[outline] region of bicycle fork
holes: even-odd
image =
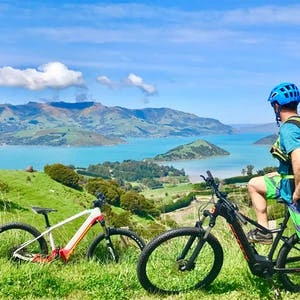
[[[112,257],[115,262],[118,263],[119,259],[119,258],[116,252],[113,244],[110,237],[110,231],[109,227],[106,226],[105,221],[106,220],[102,220],[100,223],[100,224],[103,229],[104,234],[106,242],[106,243],[108,250]]]
[[[207,237],[211,229],[211,227],[210,227],[205,231],[199,230],[199,236],[191,236],[188,240],[185,246],[180,255],[176,260],[178,262],[180,271],[189,271],[195,268],[195,260],[198,256],[202,248],[206,241],[206,237]],[[186,256],[196,239],[198,239],[197,244],[190,257],[187,261],[185,258]],[[196,227],[198,227],[197,224]]]

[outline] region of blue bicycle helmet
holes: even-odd
[[[272,107],[276,101],[279,105],[284,105],[289,103],[292,102],[300,102],[300,93],[296,85],[292,83],[288,82],[285,82],[278,85],[272,90],[268,99],[269,102],[270,100]]]

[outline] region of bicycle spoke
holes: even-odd
[[[119,229],[115,228],[110,230],[109,242],[108,243],[104,235],[100,235],[99,237],[95,239],[89,248],[87,255],[89,259],[93,259],[100,262],[104,263],[113,262],[129,262],[136,263],[142,247],[144,246],[144,242],[135,234],[127,230]]]
[[[199,254],[193,259],[191,259],[195,253],[195,249],[203,242],[198,230],[195,228],[190,228],[184,229],[182,228],[165,233],[152,241],[147,245],[140,258],[138,264],[138,276],[141,283],[144,288],[151,292],[166,293],[175,293],[197,288],[203,287],[209,284],[213,281],[219,272],[223,261],[223,252],[217,240],[210,235],[208,240],[203,244]]]
[[[25,224],[15,223],[2,226],[1,228],[0,239],[0,257],[7,258],[18,261],[23,260],[30,260],[37,254],[47,254],[47,247],[46,242],[42,239],[36,240],[29,244],[26,243],[39,235],[40,234],[29,226]],[[27,246],[22,246],[25,242]],[[14,257],[14,253],[17,254]]]

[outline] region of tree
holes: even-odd
[[[81,189],[81,188],[79,184],[80,176],[73,170],[66,166],[62,164],[56,163],[58,164],[46,165],[44,168],[44,172],[48,175],[54,180],[63,184],[69,187],[77,189]]]
[[[96,196],[98,193],[102,193],[105,197],[107,202],[115,206],[120,206],[120,194],[123,193],[123,192],[114,181],[101,179],[102,178],[94,178],[89,180],[85,187],[88,192]]]
[[[121,195],[120,200],[120,206],[124,209],[128,210],[131,212],[141,216],[145,216],[149,214],[153,216],[159,216],[160,213],[158,209],[155,208],[154,204],[147,200],[144,196],[133,191],[129,191]]]
[[[246,169],[247,171],[246,172],[248,176],[249,176],[253,175],[253,171],[254,167],[253,165],[247,165]]]

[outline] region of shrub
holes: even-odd
[[[54,180],[63,184],[69,187],[77,189],[81,189],[79,182],[80,177],[79,176],[75,171],[66,166],[62,164],[57,163],[57,164],[50,165],[46,165],[44,168],[44,172],[48,175]]]
[[[160,215],[160,214],[159,210],[155,208],[154,204],[147,200],[144,196],[133,191],[130,191],[123,194],[120,199],[120,206],[124,209],[128,210],[131,212],[140,216],[146,216],[149,214],[155,217]]]
[[[180,208],[186,207],[190,205],[190,204],[195,198],[196,193],[195,192],[191,192],[186,196],[183,197],[174,202],[168,204],[162,207],[161,206],[161,211],[165,212],[170,212]]]
[[[106,180],[99,178],[92,178],[94,179],[89,179],[85,187],[88,192],[96,196],[98,193],[102,193],[105,197],[107,202],[115,206],[120,206],[120,195],[123,191],[120,189],[116,183],[110,180]]]

